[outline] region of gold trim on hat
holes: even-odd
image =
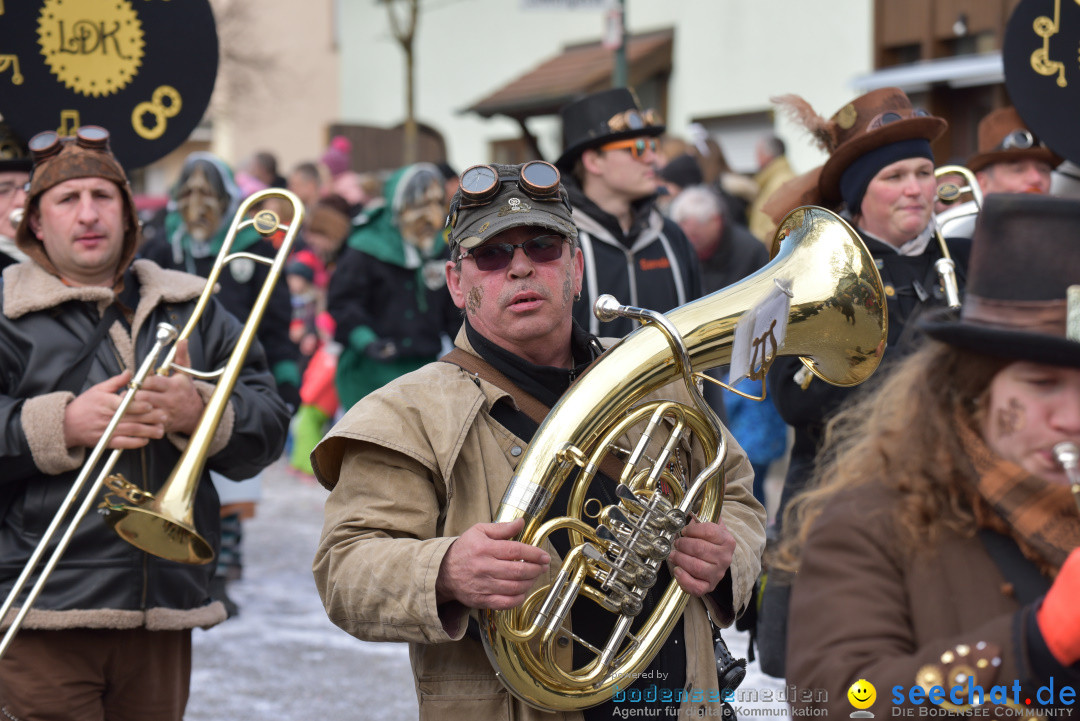
[[[853,104],[849,103],[837,112],[835,118],[838,125],[843,129],[847,130],[854,126],[857,116],[857,111]]]

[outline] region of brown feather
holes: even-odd
[[[787,94],[781,96],[771,97],[770,101],[793,122],[805,128],[820,149],[831,154],[836,148],[839,143],[839,130],[836,123],[823,117],[816,112],[804,98],[794,94]]]

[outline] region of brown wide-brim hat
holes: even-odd
[[[941,136],[947,128],[947,122],[943,118],[927,115],[924,111],[915,109],[904,92],[898,88],[890,87],[875,90],[858,97],[835,113],[823,127],[812,131],[829,153],[829,157],[822,167],[819,179],[819,187],[824,201],[833,203],[841,201],[840,180],[845,170],[858,158],[871,151],[889,144],[905,140],[922,139],[932,142]]]
[[[973,172],[977,172],[994,163],[1015,161],[1029,159],[1045,162],[1053,169],[1062,162],[1062,158],[1044,145],[1037,143],[1029,148],[1015,148],[1001,149],[1002,143],[1009,134],[1016,131],[1030,131],[1014,107],[1007,107],[993,111],[981,120],[978,127],[978,151],[968,159],[966,165]]]
[[[1075,240],[1080,234],[1080,201],[1029,194],[993,194],[985,197],[973,238],[965,293],[959,314],[944,309],[926,317],[918,325],[930,337],[955,346],[996,357],[1080,368],[1080,247]]]
[[[563,151],[555,165],[563,174],[570,173],[577,159],[587,150],[609,143],[641,137],[657,137],[665,132],[665,128],[654,111],[642,109],[635,94],[626,87],[618,87],[590,94],[563,107],[560,111],[563,133]]]

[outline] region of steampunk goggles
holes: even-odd
[[[884,112],[874,117],[868,125],[867,130],[871,131],[901,120],[930,116],[929,112],[920,108],[916,108],[905,114],[893,111]]]
[[[1039,142],[1029,130],[1025,129],[1017,129],[1007,134],[998,145],[996,150],[1025,149],[1029,149],[1038,146]]]
[[[627,131],[640,130],[660,124],[660,117],[654,110],[650,109],[643,111],[632,109],[617,114],[608,119],[607,124],[610,131],[619,133]]]
[[[555,261],[562,257],[562,243],[568,239],[557,235],[541,235],[516,244],[506,243],[488,243],[469,249],[461,250],[460,259],[471,256],[480,271],[497,271],[505,269],[511,262],[517,248],[521,248],[532,263],[547,263]]]
[[[73,142],[68,138],[52,130],[39,133],[32,137],[27,144],[35,165],[59,153],[65,142]],[[81,148],[108,152],[110,135],[108,130],[102,127],[94,125],[89,125],[78,128],[73,139]]]
[[[465,170],[461,177],[460,186],[462,198],[459,209],[482,206],[490,202],[499,192],[503,181],[515,181],[520,189],[533,200],[559,200],[559,187],[561,176],[555,166],[543,161],[533,161],[522,166],[519,176],[500,177],[498,172],[492,165],[475,165]]]

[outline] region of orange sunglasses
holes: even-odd
[[[645,154],[648,149],[655,153],[658,151],[658,141],[654,138],[637,138],[633,139],[613,142],[600,146],[599,150],[604,151],[620,149],[629,149],[634,159],[641,159]]]

